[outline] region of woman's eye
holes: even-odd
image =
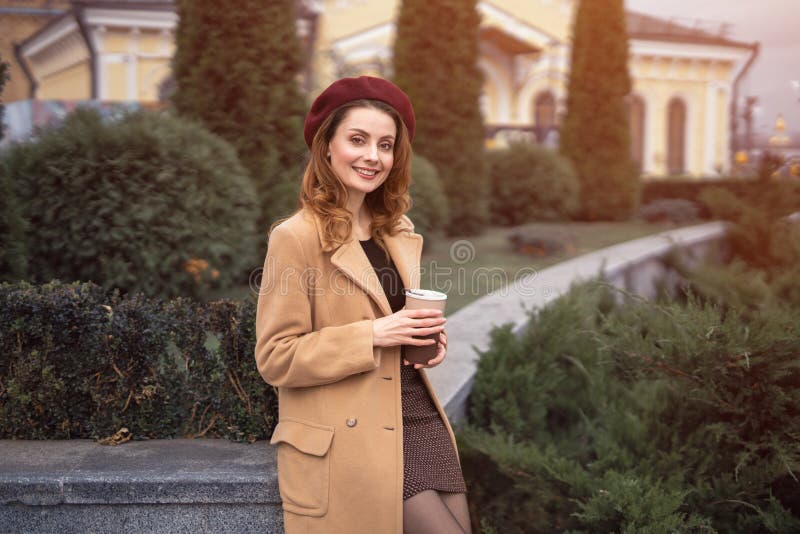
[[[393,146],[391,143],[383,143],[379,146],[382,147],[380,148],[387,151],[392,150]]]
[[[351,141],[355,144],[362,144],[364,141],[365,140],[361,137],[359,136],[355,136],[351,138]]]

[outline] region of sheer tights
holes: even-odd
[[[439,492],[435,490],[425,490],[405,500],[403,504],[403,528],[404,534],[471,534],[470,517],[465,493],[455,493]]]

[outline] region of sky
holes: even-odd
[[[788,131],[800,132],[800,88],[796,89],[792,86],[792,80],[800,80],[800,0],[625,0],[626,9],[665,18],[676,17],[675,22],[689,22],[696,20],[730,23],[728,38],[746,43],[759,42],[761,46],[758,57],[740,86],[740,95],[755,96],[759,99],[754,126],[756,132],[771,133],[779,113],[786,119]]]

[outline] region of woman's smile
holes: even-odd
[[[363,178],[368,180],[372,180],[380,170],[376,169],[371,169],[360,167],[353,167],[354,170]]]

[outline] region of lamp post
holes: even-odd
[[[745,139],[745,149],[749,155],[752,148],[752,129],[755,112],[754,108],[759,99],[754,96],[748,96],[745,100],[745,108],[743,114],[746,128]]]

